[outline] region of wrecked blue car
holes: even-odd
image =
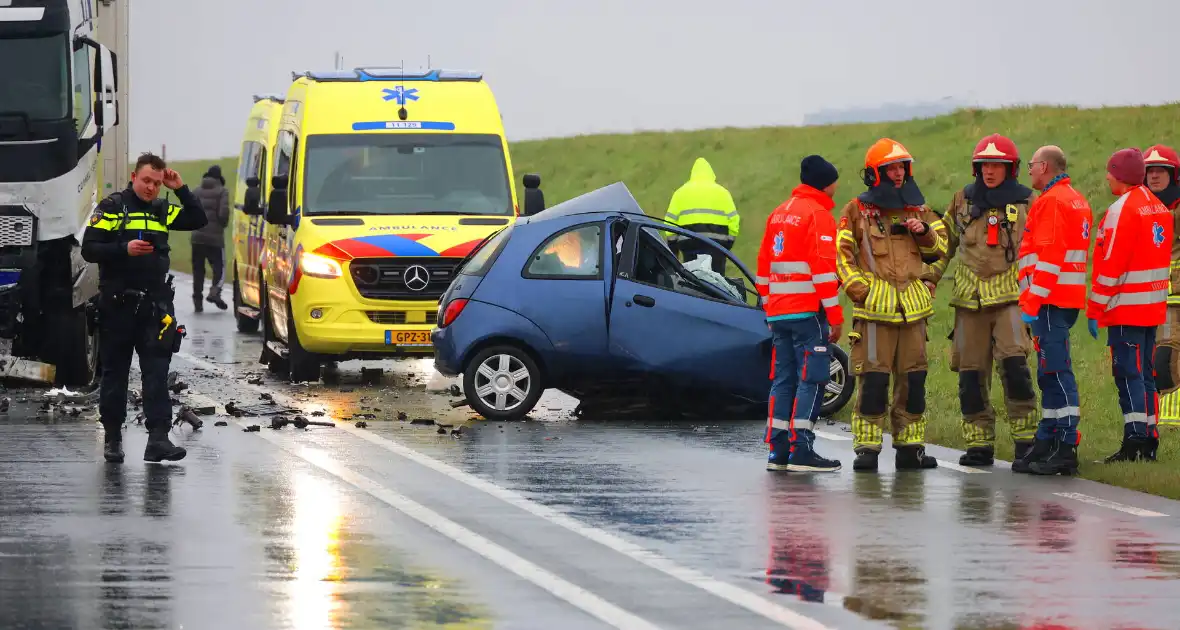
[[[609,412],[640,405],[656,414],[720,417],[746,416],[766,417],[772,344],[751,273],[736,257],[696,234],[646,216],[623,183],[615,183],[517,221],[486,239],[464,262],[441,301],[432,335],[436,369],[446,376],[462,375],[463,391],[469,405],[486,419],[520,419],[532,410],[545,389],[555,388],[579,400],[582,412]],[[832,380],[827,389],[822,414],[832,415],[845,405],[853,392],[846,353],[833,343]],[[727,256],[733,279],[712,272],[706,259],[682,264],[666,243],[673,237],[706,243],[719,256]]]

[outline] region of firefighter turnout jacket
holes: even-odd
[[[1112,204],[1102,219],[1094,254],[1094,266],[1087,317],[1096,320],[1101,327],[1118,326],[1154,327],[1164,323],[1170,280],[1171,247],[1174,237],[1173,218],[1169,209],[1145,186],[1139,185],[1128,191]]]
[[[892,324],[910,323],[923,320],[933,314],[932,293],[922,281],[922,276],[929,274],[928,264],[945,263],[947,252],[946,226],[941,218],[926,206],[908,206],[902,209],[881,209],[855,198],[843,208],[838,230],[837,269],[845,291],[854,304],[853,318]],[[904,224],[909,218],[919,218],[929,228],[920,236],[913,235]]]
[[[1091,209],[1085,198],[1072,187],[1068,175],[1051,183],[1033,203],[1029,210],[1026,228],[1019,252],[1019,269],[1020,305],[1023,312],[1036,317],[1044,304],[1069,309],[1084,309],[1086,305],[1086,270],[1090,238],[1090,230],[1093,218]]]
[[[836,223],[830,213],[835,204],[827,194],[808,185],[799,185],[793,190],[789,199],[770,214],[757,260],[757,285],[768,319],[800,314],[817,313],[822,308],[830,325],[843,324],[843,315],[838,296],[839,285],[836,269]]]

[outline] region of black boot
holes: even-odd
[[[163,460],[172,461],[178,461],[183,459],[187,454],[186,450],[182,447],[177,446],[171,443],[168,436],[167,430],[150,432],[144,455],[144,460],[150,462],[159,462]]]
[[[223,301],[220,296],[211,295],[206,298],[206,300],[218,306],[222,310],[226,310],[228,307],[227,303]]]
[[[1011,468],[1012,472],[1017,473],[1031,473],[1030,463],[1035,460],[1042,459],[1048,456],[1053,444],[1053,440],[1041,440],[1037,439],[1032,443],[1017,443],[1016,448],[1017,457],[1013,462]]]
[[[201,297],[198,295],[193,296],[194,312],[203,312],[203,303]]]
[[[114,463],[122,463],[124,460],[124,454],[121,441],[121,433],[117,430],[114,432],[108,432],[104,437],[104,457],[107,462]]]
[[[860,472],[876,472],[878,469],[878,461],[879,451],[866,448],[860,448],[855,451],[857,455],[853,464],[853,470]]]
[[[1149,461],[1157,461],[1157,453],[1159,445],[1158,433],[1157,436],[1148,438],[1147,443],[1142,448],[1141,454],[1143,459]]]
[[[990,446],[982,447],[970,447],[960,459],[959,464],[965,466],[992,466],[994,463],[994,448]]]
[[[790,451],[788,461],[787,470],[794,472],[834,472],[840,470],[842,464],[837,460],[827,459],[815,452],[813,447],[815,437],[813,431],[801,429],[797,431],[798,437]]]
[[[1014,461],[1026,458],[1026,457],[1033,447],[1033,442],[1025,441],[1014,441]]]
[[[895,468],[898,470],[909,470],[932,469],[937,467],[937,461],[934,457],[926,455],[922,445],[906,445],[895,447]]]
[[[1124,437],[1119,450],[1105,459],[1105,463],[1126,462],[1137,461],[1141,459],[1148,459],[1147,455],[1149,452],[1154,456],[1155,449],[1158,445],[1158,440],[1154,446],[1150,438],[1140,437]]]
[[[1030,461],[1029,466],[1030,472],[1037,475],[1062,475],[1069,476],[1078,474],[1077,444],[1067,444],[1058,439],[1051,443],[1049,452],[1046,456]]]

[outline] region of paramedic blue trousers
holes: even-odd
[[[771,374],[772,382],[770,397],[766,442],[785,446],[802,438],[809,444],[814,440],[813,428],[822,406],[825,388],[830,379],[830,353],[827,345],[829,330],[825,315],[815,312],[803,318],[769,321],[773,342]]]
[[[1079,399],[1077,386],[1072,366],[1070,343],[1070,330],[1077,321],[1079,310],[1047,305],[1041,308],[1038,318],[1031,324],[1035,349],[1037,354],[1037,378],[1041,393],[1042,418],[1036,433],[1036,440],[1057,440],[1069,444],[1079,444],[1081,436],[1078,428],[1080,419]]]
[[[1119,403],[1124,419],[1124,438],[1158,438],[1158,397],[1155,377],[1153,373],[1156,327],[1124,326],[1110,326],[1107,331],[1115,383],[1118,390]]]

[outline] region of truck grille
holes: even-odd
[[[350,275],[359,293],[366,298],[392,300],[438,300],[448,288],[454,276],[460,258],[427,258],[403,257],[399,258],[361,258],[353,260],[350,265]]]
[[[14,246],[23,247],[32,245],[35,237],[34,217],[23,208],[19,206],[0,206],[0,247],[7,247]]]

